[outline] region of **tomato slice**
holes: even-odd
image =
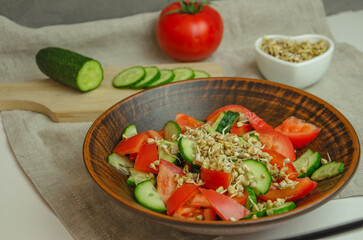
[[[159,170],[157,170],[150,168],[150,164],[159,159],[158,158],[157,144],[153,143],[154,144],[146,144],[142,145],[138,154],[135,161],[134,168],[137,170],[144,172],[151,172],[149,173],[157,174]]]
[[[250,123],[254,129],[258,129],[262,128],[267,129],[273,129],[272,127],[265,122],[254,113],[252,112],[247,112],[246,115],[249,120]]]
[[[164,137],[160,134],[161,133],[154,130],[149,130],[145,132],[147,133],[145,134],[147,134],[149,138],[158,139],[164,139]]]
[[[157,191],[164,202],[168,202],[167,201],[177,188],[177,181],[174,180],[176,175],[178,174],[180,176],[184,175],[184,172],[178,167],[174,164],[162,159],[160,159],[159,168],[159,172],[157,176]]]
[[[240,197],[234,196],[236,197],[233,197],[231,198],[240,204],[243,205],[245,205],[247,197],[247,195],[245,192],[244,195]]]
[[[305,122],[304,120],[297,118],[293,116],[291,116],[285,120],[277,127],[274,129],[288,136],[292,143],[295,149],[298,149],[303,147],[310,143],[311,141],[315,139],[318,134],[319,134],[321,130],[322,129],[311,123]]]
[[[230,221],[234,218],[236,220],[238,220],[246,216],[250,213],[250,211],[242,205],[227,196],[210,189],[203,189],[201,188],[200,190],[206,197],[210,203],[212,207],[221,218],[226,221]]]
[[[209,202],[205,196],[201,193],[198,194],[193,197],[193,199],[191,199],[190,206],[199,207],[211,207],[210,203]]]
[[[285,161],[286,157],[279,153],[273,150],[264,150],[266,149],[262,150],[267,153],[273,158],[270,162],[270,164],[275,165],[275,163],[280,171],[282,167],[287,167],[286,174],[287,176],[288,174],[289,179],[295,179],[299,174],[298,172],[292,163],[293,162],[285,163],[284,164],[284,159]]]
[[[274,201],[278,198],[285,198],[287,202],[288,201],[296,201],[302,198],[312,191],[317,185],[316,181],[312,181],[309,177],[306,177],[301,179],[297,179],[294,181],[299,181],[299,183],[295,185],[294,189],[280,189],[276,190],[270,189],[268,193],[264,195],[261,195],[260,198],[265,201],[269,200]]]
[[[177,113],[175,122],[179,125],[183,133],[186,131],[185,127],[190,127],[188,128],[194,129],[199,127],[203,125],[203,124],[194,118],[183,113]]]
[[[225,190],[229,186],[231,179],[232,176],[231,173],[216,171],[208,169],[202,168],[201,171],[201,179],[205,184],[205,185],[207,188],[216,190],[218,188],[222,186]]]
[[[240,127],[235,126],[237,125],[232,125],[230,129],[230,133],[235,134],[238,136],[241,136],[246,133],[252,131],[252,129],[253,129],[251,124],[244,124]]]
[[[174,192],[169,198],[166,203],[167,213],[168,215],[172,215],[177,209],[199,192],[198,190],[199,186],[192,183],[184,183],[184,184],[174,191]]]
[[[118,144],[115,148],[113,152],[117,153],[121,155],[131,154],[138,153],[140,150],[141,146],[145,143],[148,138],[148,135],[144,132],[136,135],[127,139],[120,141]]]
[[[206,121],[210,122],[208,121],[214,122],[222,112],[226,112],[229,111],[241,113],[246,114],[247,112],[251,112],[248,109],[242,106],[238,105],[227,105],[225,106],[220,108],[216,110],[207,117],[206,120]]]
[[[204,212],[204,220],[211,221],[215,221],[216,219],[216,212],[213,208],[209,207],[210,208],[205,208],[203,214]]]
[[[192,220],[196,220],[198,215],[204,215],[204,210],[198,207],[186,206],[181,206],[177,208],[173,214],[173,217],[187,219]]]
[[[260,128],[255,131],[259,133],[259,139],[261,143],[265,145],[264,149],[267,150],[273,150],[277,152],[290,159],[290,161],[295,161],[296,157],[293,146],[289,138],[285,135],[273,129]]]

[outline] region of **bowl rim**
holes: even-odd
[[[329,56],[333,53],[335,46],[333,41],[329,38],[325,36],[317,34],[305,34],[292,36],[277,34],[272,34],[270,35],[266,35],[261,37],[256,40],[254,45],[255,47],[255,51],[260,55],[268,59],[277,63],[296,68],[301,67],[307,65],[313,64],[320,61]],[[328,50],[320,55],[309,60],[298,63],[294,63],[282,60],[276,57],[270,55],[266,53],[260,49],[261,43],[263,38],[274,39],[285,39],[298,40],[299,38],[308,40],[311,39],[322,39],[328,42],[329,46]]]
[[[119,101],[110,107],[105,111],[93,122],[86,135],[83,146],[83,157],[86,168],[91,177],[101,189],[124,207],[134,210],[133,212],[145,216],[154,221],[168,225],[178,224],[182,224],[185,226],[195,228],[199,226],[208,227],[215,227],[220,226],[234,228],[248,227],[257,225],[273,223],[280,220],[284,221],[296,216],[309,212],[322,205],[334,197],[337,193],[341,191],[344,187],[352,178],[357,171],[360,158],[360,144],[358,136],[354,128],[347,118],[338,110],[333,106],[324,100],[316,96],[301,89],[296,88],[283,84],[259,79],[238,77],[210,77],[206,78],[194,79],[177,82],[169,83],[139,92]],[[134,205],[120,198],[114,193],[110,191],[104,186],[97,181],[95,174],[91,170],[90,160],[86,155],[86,151],[91,139],[92,134],[98,125],[106,116],[108,114],[119,105],[133,98],[137,98],[139,95],[161,88],[167,88],[173,85],[178,85],[187,84],[193,81],[195,82],[218,81],[243,81],[261,83],[267,84],[294,91],[301,95],[305,96],[321,103],[343,121],[350,130],[349,134],[352,139],[354,149],[357,150],[353,152],[351,164],[344,175],[334,187],[324,194],[307,203],[304,208],[296,208],[286,213],[273,216],[268,216],[258,219],[252,221],[248,220],[228,221],[196,221],[177,218],[160,213],[158,213],[140,206]]]

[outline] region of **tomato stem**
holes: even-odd
[[[180,1],[181,9],[172,10],[166,13],[161,17],[163,17],[169,14],[175,13],[194,14],[198,13],[202,10],[205,5],[209,5],[209,1],[207,0],[202,0],[200,3],[195,1],[189,2],[184,1]]]

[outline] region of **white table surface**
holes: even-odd
[[[73,238],[39,194],[16,160],[6,137],[0,115],[0,187],[1,191],[0,204],[0,239],[13,239],[46,240],[50,239],[55,240],[69,240]],[[278,239],[291,237],[348,223],[356,220],[363,219],[363,197],[352,198],[333,200],[311,212],[293,219],[286,223],[282,224],[277,228],[268,231],[245,235],[242,237],[245,239]],[[363,29],[361,25],[363,21],[363,9],[362,11],[342,13],[328,17],[328,22],[335,38],[339,42],[345,42],[356,46],[359,50],[363,52]],[[337,240],[344,239],[363,239],[363,227],[351,231],[324,238]],[[242,236],[228,236],[223,239],[241,239]]]

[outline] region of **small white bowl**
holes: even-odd
[[[256,40],[255,45],[255,49],[257,54],[256,59],[259,68],[261,72],[267,80],[284,84],[298,88],[304,88],[311,85],[321,79],[326,72],[330,63],[334,49],[334,44],[332,40],[324,36],[313,34],[308,34],[297,36],[271,35],[267,35]],[[288,62],[277,58],[266,53],[262,50],[260,48],[263,38],[280,40],[283,39],[287,39],[299,42],[306,40],[310,42],[317,42],[322,39],[325,40],[328,45],[328,50],[322,54],[309,60],[297,63]]]

